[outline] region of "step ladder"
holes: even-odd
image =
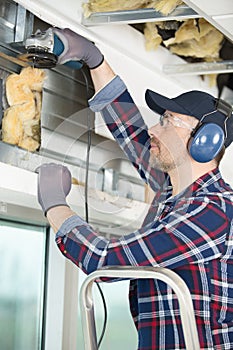
[[[181,319],[186,347],[186,350],[200,350],[200,347],[192,302],[191,295],[187,286],[180,276],[179,276],[173,271],[166,268],[156,267],[113,266],[112,266],[99,269],[87,276],[82,285],[80,293],[81,312],[84,341],[85,350],[98,350],[94,313],[94,307],[92,293],[92,288],[95,281],[97,279],[105,277],[110,278],[133,279],[158,279],[168,284],[176,294],[178,299],[180,309]]]

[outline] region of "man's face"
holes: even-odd
[[[149,134],[151,138],[150,161],[150,165],[153,167],[168,173],[172,170],[178,167],[186,162],[190,161],[190,157],[187,148],[187,144],[193,129],[197,124],[199,122],[194,118],[189,116],[168,111],[166,111],[163,116],[160,117],[160,122],[149,129]]]

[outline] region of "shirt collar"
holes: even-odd
[[[200,177],[192,184],[190,186],[192,190],[192,192],[196,192],[209,186],[216,182],[222,177],[220,172],[219,168],[216,168],[208,172]]]
[[[222,178],[219,168],[216,168],[206,173],[200,177],[194,182],[180,193],[175,196],[174,196],[167,198],[166,202],[179,200],[183,198],[188,198],[193,197],[193,193],[196,193],[208,187]]]

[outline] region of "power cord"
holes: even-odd
[[[86,158],[85,179],[85,219],[88,224],[89,222],[88,200],[88,187],[89,173],[90,151],[92,139],[91,141],[92,132],[91,123],[90,109],[88,107],[87,109],[87,130],[88,128],[87,135],[87,151]],[[97,287],[99,291],[103,303],[104,313],[104,319],[102,331],[99,339],[97,344],[97,348],[100,349],[100,346],[102,342],[106,330],[107,320],[107,308],[105,298],[102,290],[98,282],[96,282]],[[87,100],[89,99],[89,95],[90,91],[89,88],[89,84],[87,76],[83,69],[81,69],[82,74],[85,81],[86,88],[86,92]]]

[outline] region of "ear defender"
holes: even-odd
[[[224,145],[225,138],[227,136],[222,127],[217,124],[210,122],[203,122],[204,118],[213,113],[219,112],[225,115],[225,119],[224,126],[226,131],[226,120],[231,116],[232,112],[232,108],[229,104],[222,100],[218,99],[216,101],[216,110],[203,116],[197,126],[191,134],[191,137],[188,143],[188,149],[190,154],[192,158],[198,162],[203,163],[208,162],[215,158],[221,150]]]

